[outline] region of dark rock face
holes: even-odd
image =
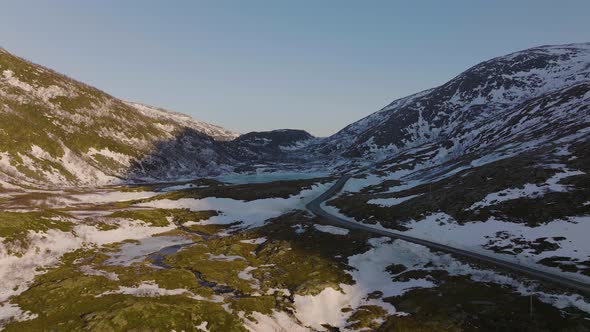
[[[141,179],[148,180],[188,178],[195,177],[217,175],[233,171],[240,172],[255,171],[254,163],[265,163],[302,162],[306,160],[305,146],[317,139],[305,131],[301,130],[284,129],[265,132],[253,132],[242,135],[231,141],[218,141],[209,136],[191,129],[186,129],[173,139],[161,142],[153,152],[134,165],[129,175],[129,179]]]
[[[305,148],[317,139],[307,132],[302,130],[286,129],[281,129],[264,132],[251,132],[243,135],[228,143],[230,149],[244,160],[273,162],[282,161],[295,161],[305,159]]]
[[[311,134],[303,130],[285,129],[281,129],[265,132],[250,132],[240,136],[233,141],[236,144],[240,146],[255,146],[268,147],[280,149],[281,148],[293,148],[298,146],[298,144],[304,143],[314,138]]]

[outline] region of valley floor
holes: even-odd
[[[337,180],[333,177],[259,183],[223,183],[209,178],[184,183],[104,188],[91,191],[45,191],[29,190],[0,192],[0,326],[7,331],[79,330],[274,331],[434,331],[510,330],[553,331],[590,331],[590,302],[589,298],[470,261],[434,251],[422,246],[332,225],[306,211],[305,205],[325,191]]]

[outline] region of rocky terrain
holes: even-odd
[[[34,192],[5,194],[0,204],[0,235],[3,239],[0,256],[0,325],[5,331],[84,330],[286,331],[367,331],[453,330],[458,331],[508,329],[546,331],[587,331],[588,301],[581,295],[550,287],[505,271],[431,250],[422,246],[330,225],[303,210],[304,205],[332,184],[333,178],[313,179],[237,185],[209,180],[201,180],[183,184],[161,184],[138,187],[113,187],[81,192]]]
[[[391,231],[516,263],[584,283],[590,283],[590,105],[590,43],[538,47],[495,58],[472,67],[445,84],[396,101],[328,138],[317,138],[304,131],[285,129],[239,135],[181,114],[122,100],[0,50],[0,281],[0,328],[10,331],[36,330],[317,331],[590,331],[590,301],[588,294],[529,278],[489,264],[444,253],[420,245],[376,235],[371,229]],[[370,227],[365,230],[350,229],[307,211],[305,205],[328,190],[344,174],[350,175],[342,190],[321,205],[329,214]]]

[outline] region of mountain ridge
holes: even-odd
[[[446,137],[452,137],[452,130],[468,130],[462,125],[482,126],[487,117],[493,116],[499,112],[508,111],[516,112],[518,105],[530,100],[566,87],[590,81],[590,43],[544,46],[525,50],[494,58],[471,67],[448,82],[437,87],[395,100],[380,110],[346,127],[320,144],[317,151],[324,154],[341,154],[356,157],[379,159],[378,152],[383,149],[385,156],[399,150],[438,140],[443,141]]]
[[[433,165],[464,155],[473,154],[480,157],[496,149],[513,144],[512,153],[543,145],[588,127],[588,92],[590,80],[590,43],[540,46],[487,60],[469,68],[446,83],[393,101],[378,111],[350,124],[332,136],[317,139],[305,131],[288,129],[238,134],[218,126],[198,121],[188,115],[138,103],[121,100],[90,86],[11,54],[5,50],[0,51],[0,139],[0,183],[36,186],[47,184],[61,186],[98,185],[128,181],[172,180],[225,174],[241,170],[253,170],[253,164],[266,163],[276,165],[291,164],[303,169],[311,164],[328,169],[346,171],[358,163],[383,163],[414,149],[422,150],[421,158],[428,158]]]
[[[172,139],[183,132],[183,128],[190,128],[196,133],[200,131],[213,135],[193,135],[193,143],[198,143],[201,147],[215,150],[217,145],[212,137],[234,139],[236,134],[218,127],[197,121],[188,116],[180,116],[166,113],[166,117],[161,115],[163,111],[150,107],[142,107],[118,99],[100,90],[14,55],[5,50],[0,53],[0,101],[2,105],[0,112],[0,180],[4,183],[22,184],[26,186],[52,185],[57,186],[100,185],[122,181],[128,176],[129,168],[157,148],[159,142]],[[206,153],[210,167],[218,167],[216,163],[225,159],[219,153]],[[194,167],[194,175],[204,175],[209,172],[200,167]],[[168,156],[172,165],[176,162],[174,156]]]

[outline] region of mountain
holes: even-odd
[[[541,46],[485,61],[465,71],[444,85],[393,101],[381,110],[348,126],[319,144],[314,149],[324,155],[342,155],[346,157],[368,159],[377,161],[392,157],[408,149],[433,144],[438,145],[438,156],[446,158],[450,155],[462,155],[497,145],[537,141],[550,142],[576,133],[588,125],[588,89],[590,82],[590,43],[558,46]]]
[[[189,116],[139,104],[122,101],[97,89],[15,56],[4,50],[0,50],[0,182],[6,186],[13,184],[34,186],[47,185],[60,186],[99,185],[144,177],[153,178],[208,175],[221,172],[234,161],[226,152],[222,143],[236,138],[238,134],[213,125],[194,120]]]
[[[236,139],[236,143],[246,146],[259,146],[282,150],[292,150],[300,148],[310,142],[314,137],[304,130],[284,129],[275,130],[264,132],[252,132],[242,135]]]
[[[241,136],[237,133],[231,131],[219,126],[195,120],[195,119],[188,115],[159,108],[139,103],[125,102],[129,106],[133,107],[146,116],[157,120],[170,121],[174,121],[181,127],[189,128],[209,136],[218,141],[231,141]]]
[[[304,160],[308,155],[306,152],[306,148],[313,143],[319,140],[304,130],[284,129],[262,132],[252,132],[244,134],[232,141],[231,144],[243,158],[265,162],[271,161],[275,162]]]
[[[341,217],[375,227],[390,229],[422,239],[500,258],[537,269],[565,275],[569,278],[590,282],[590,247],[585,236],[590,230],[590,43],[555,46],[542,46],[491,59],[469,69],[443,85],[396,101],[313,146],[312,152],[338,161],[341,170],[351,172],[353,176],[335,198],[327,202],[327,209]]]
[[[507,158],[523,152],[572,141],[584,137],[589,126],[590,43],[555,46],[542,46],[495,58],[472,67],[444,85],[393,101],[381,110],[350,125],[328,138],[316,138],[302,130],[285,129],[239,135],[217,126],[197,121],[186,115],[118,99],[94,88],[0,50],[0,184],[5,187],[15,184],[27,186],[93,186],[119,182],[174,180],[253,170],[261,164],[274,165],[269,169],[318,167],[346,171],[360,164],[386,172],[401,168],[400,162],[425,168],[454,163],[465,165],[487,157],[492,159]]]

